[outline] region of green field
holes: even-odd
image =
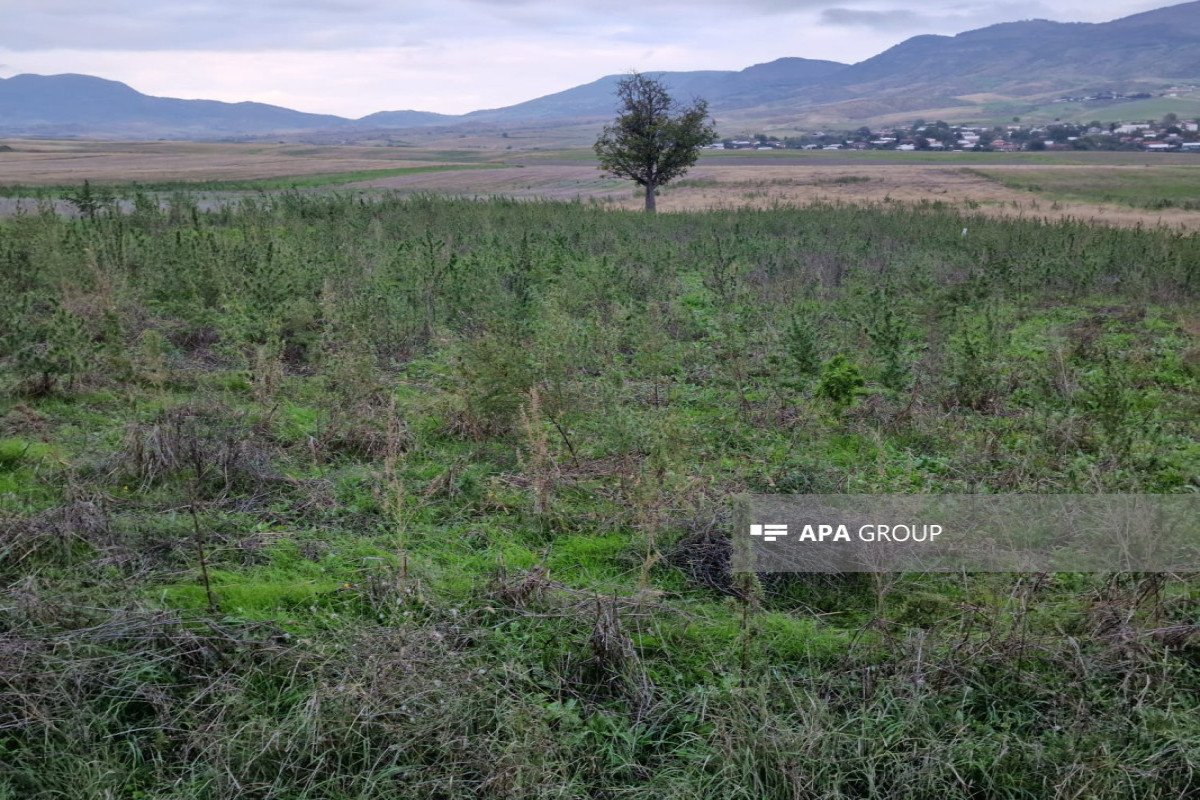
[[[399,176],[440,172],[500,168],[506,165],[486,164],[439,164],[426,166],[390,168],[347,172],[321,173],[269,178],[218,180],[181,180],[138,182],[122,181],[97,182],[94,188],[108,197],[115,193],[123,195],[139,192],[270,192],[327,187]],[[29,198],[78,196],[81,190],[77,185],[44,186],[0,185],[0,197]],[[291,155],[306,155],[304,150],[287,153]]]
[[[990,120],[998,124],[1006,124],[1012,115],[1019,115],[1024,122],[1073,121],[1084,124],[1098,119],[1101,123],[1153,120],[1159,120],[1169,113],[1174,113],[1184,120],[1200,116],[1200,96],[1179,97],[1158,97],[1121,102],[1107,103],[1100,102],[1050,103],[1035,107],[1024,106],[1019,104],[1007,104],[997,110]]]
[[[1171,209],[1200,210],[1200,164],[1188,167],[1172,166],[1167,167],[1145,164],[1141,168],[997,171],[976,168],[970,171],[1014,189],[1042,194],[1053,198],[1094,203],[1112,203],[1153,210]]]
[[[873,163],[977,165],[1075,165],[1088,166],[1153,164],[1191,166],[1200,164],[1200,157],[1195,154],[1154,154],[1141,152],[1087,151],[1016,152],[1011,153],[871,150],[860,151],[842,150],[837,151],[785,149],[768,151],[748,150],[704,150],[699,159],[699,165],[735,165],[740,163],[787,164],[818,166],[824,164]],[[589,149],[580,148],[506,154],[512,160],[524,164],[553,163],[573,164],[596,162],[595,154]]]
[[[1200,583],[1194,577],[1142,574],[759,576],[729,573],[730,498],[741,493],[1191,493],[1200,489],[1200,236],[957,215],[932,205],[886,209],[839,206],[645,215],[576,204],[384,196],[368,199],[288,192],[205,212],[187,196],[72,220],[44,210],[0,220],[0,792],[0,798],[256,798],[280,800],[363,798],[1182,798],[1200,793]]]

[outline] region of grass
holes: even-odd
[[[1162,97],[1115,102],[1103,102],[1051,103],[1031,108],[1011,105],[995,115],[994,122],[1002,124],[1008,121],[1008,115],[1018,114],[1027,122],[1033,120],[1045,121],[1072,120],[1083,123],[1098,119],[1104,123],[1137,120],[1162,119],[1167,113],[1175,113],[1181,118],[1193,118],[1200,114],[1200,96]]]
[[[1033,192],[1052,198],[1093,203],[1112,203],[1153,210],[1169,209],[1200,210],[1200,165],[1190,167],[1154,166],[1148,163],[1139,168],[1099,170],[1095,169],[1076,169],[997,171],[973,168],[971,172],[1017,190]]]
[[[134,186],[147,191],[272,191],[326,187],[406,175],[453,171],[499,168],[503,165],[479,164],[446,164],[417,167],[409,167],[297,176],[252,180],[181,182],[162,182]]]
[[[741,575],[729,573],[730,497],[740,493],[1192,493],[1200,483],[1196,236],[960,215],[930,206],[881,209],[844,206],[645,215],[578,204],[287,192],[202,211],[190,197],[72,220],[44,210],[0,221],[0,471],[0,797],[343,798],[1183,797],[1197,792],[1198,586],[1193,575]],[[860,376],[858,390],[836,391],[833,372]]]
[[[481,164],[442,164],[438,165],[302,175],[273,178],[217,180],[131,182],[98,182],[94,185],[98,191],[135,192],[224,191],[253,192],[280,191],[329,187],[399,176],[438,172],[500,168],[505,165]],[[16,185],[0,186],[0,197],[67,197],[77,192],[77,186],[37,187]]]
[[[1157,165],[1195,165],[1194,154],[1156,154],[1140,152],[1084,151],[1017,152],[1011,153],[911,151],[904,152],[891,150],[838,151],[786,149],[765,151],[751,150],[704,150],[697,164],[718,166],[751,163],[759,164],[836,165],[881,163],[977,165],[1071,165],[1092,166],[1150,164]],[[595,164],[595,156],[589,147],[508,154],[508,158],[526,164]]]
[[[1081,166],[1172,165],[1196,165],[1194,154],[1160,154],[1137,152],[1086,151],[1016,152],[1010,153],[871,150],[859,151],[789,150],[749,151],[703,151],[699,164],[736,164],[740,160],[747,162],[789,163],[818,165],[824,163],[843,165],[854,163],[886,163],[976,165],[1077,165]]]

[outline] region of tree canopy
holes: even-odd
[[[660,81],[635,72],[618,82],[619,117],[611,124],[606,126],[594,145],[602,171],[618,177],[631,179],[645,188],[645,209],[650,212],[655,211],[655,190],[682,175],[697,161],[700,148],[717,140],[715,128],[709,117],[706,100],[696,99],[684,108],[674,100]]]

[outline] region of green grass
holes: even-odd
[[[270,191],[274,190],[318,188],[381,179],[398,176],[441,172],[498,168],[503,165],[479,164],[448,164],[416,167],[409,167],[322,174],[244,181],[220,181],[195,183],[179,182],[168,182],[140,187],[150,191],[205,190]]]
[[[752,150],[705,150],[700,154],[699,164],[720,165],[735,165],[741,162],[818,166],[828,163],[844,166],[847,162],[876,163],[943,164],[1040,164],[1088,164],[1141,163],[1150,154],[1140,153],[1093,152],[1033,152],[995,153],[874,150],[856,151],[845,150],[835,151],[793,149],[762,151]],[[515,157],[523,163],[583,164],[595,162],[595,154],[589,149],[580,148],[541,152],[534,154],[522,153]],[[1188,155],[1166,155],[1173,160],[1183,159],[1187,162]]]
[[[995,172],[977,168],[971,172],[1017,190],[1034,192],[1052,198],[1097,203],[1112,203],[1153,210],[1167,209],[1200,210],[1200,164],[1188,167],[1153,165],[1152,161],[1140,167],[1102,170],[1096,169],[1030,170]]]
[[[853,151],[795,150],[751,151],[704,151],[699,163],[735,165],[739,159],[756,162],[761,159],[774,163],[791,163],[816,166],[829,162],[843,166],[850,162],[876,163],[979,165],[1029,164],[1097,166],[1124,165],[1196,165],[1192,154],[1158,154],[1139,152],[1071,151],[994,153],[980,152],[941,152],[877,150]]]
[[[187,191],[198,192],[221,191],[258,192],[321,188],[400,176],[438,172],[502,168],[507,165],[491,164],[440,164],[436,165],[334,173],[327,173],[243,180],[160,181],[154,182],[96,182],[92,185],[99,191],[134,192],[172,192]],[[10,185],[0,187],[0,196],[15,197],[64,197],[76,194],[79,187],[35,187]]]
[[[1168,113],[1175,113],[1182,119],[1190,119],[1200,116],[1200,98],[1187,96],[1178,98],[1160,97],[1119,102],[1053,103],[1031,108],[1010,105],[992,120],[1000,124],[1008,122],[1010,115],[1020,115],[1022,120],[1047,122],[1061,120],[1082,123],[1098,120],[1103,123],[1161,119]]]

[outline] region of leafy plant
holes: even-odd
[[[1002,396],[1005,376],[1001,357],[1008,344],[1008,333],[995,306],[987,305],[980,311],[973,313],[967,309],[956,309],[953,317],[955,326],[947,342],[947,360],[946,371],[949,387],[949,404],[981,411],[994,409]]]
[[[1127,378],[1127,368],[1107,349],[1102,349],[1098,356],[1099,364],[1085,373],[1077,400],[1090,416],[1097,421],[1110,448],[1121,457],[1127,456],[1138,438],[1146,434],[1148,402],[1132,389]]]
[[[902,314],[897,290],[889,283],[878,285],[863,302],[860,318],[863,329],[873,346],[873,355],[880,361],[879,382],[893,393],[899,393],[910,385],[912,378],[911,365],[915,348],[911,342],[912,334],[911,327]]]
[[[805,309],[798,309],[793,312],[784,334],[782,344],[784,354],[774,356],[772,360],[775,366],[784,373],[780,381],[782,385],[797,391],[805,390],[820,372],[821,366],[821,349],[813,313]]]
[[[91,367],[91,357],[97,347],[86,331],[83,321],[57,303],[37,303],[27,296],[20,301],[24,313],[15,315],[21,320],[3,339],[3,351],[7,353],[8,370],[15,376],[15,391],[35,396],[47,395],[64,385],[68,391],[74,387],[75,379]]]
[[[72,193],[64,195],[64,199],[81,214],[89,220],[94,220],[99,212],[114,203],[114,199],[110,190],[106,188],[94,189],[86,179],[79,189]]]
[[[839,414],[854,404],[860,396],[865,394],[865,381],[859,368],[843,354],[837,354],[823,365],[816,391],[816,395],[829,401]]]

